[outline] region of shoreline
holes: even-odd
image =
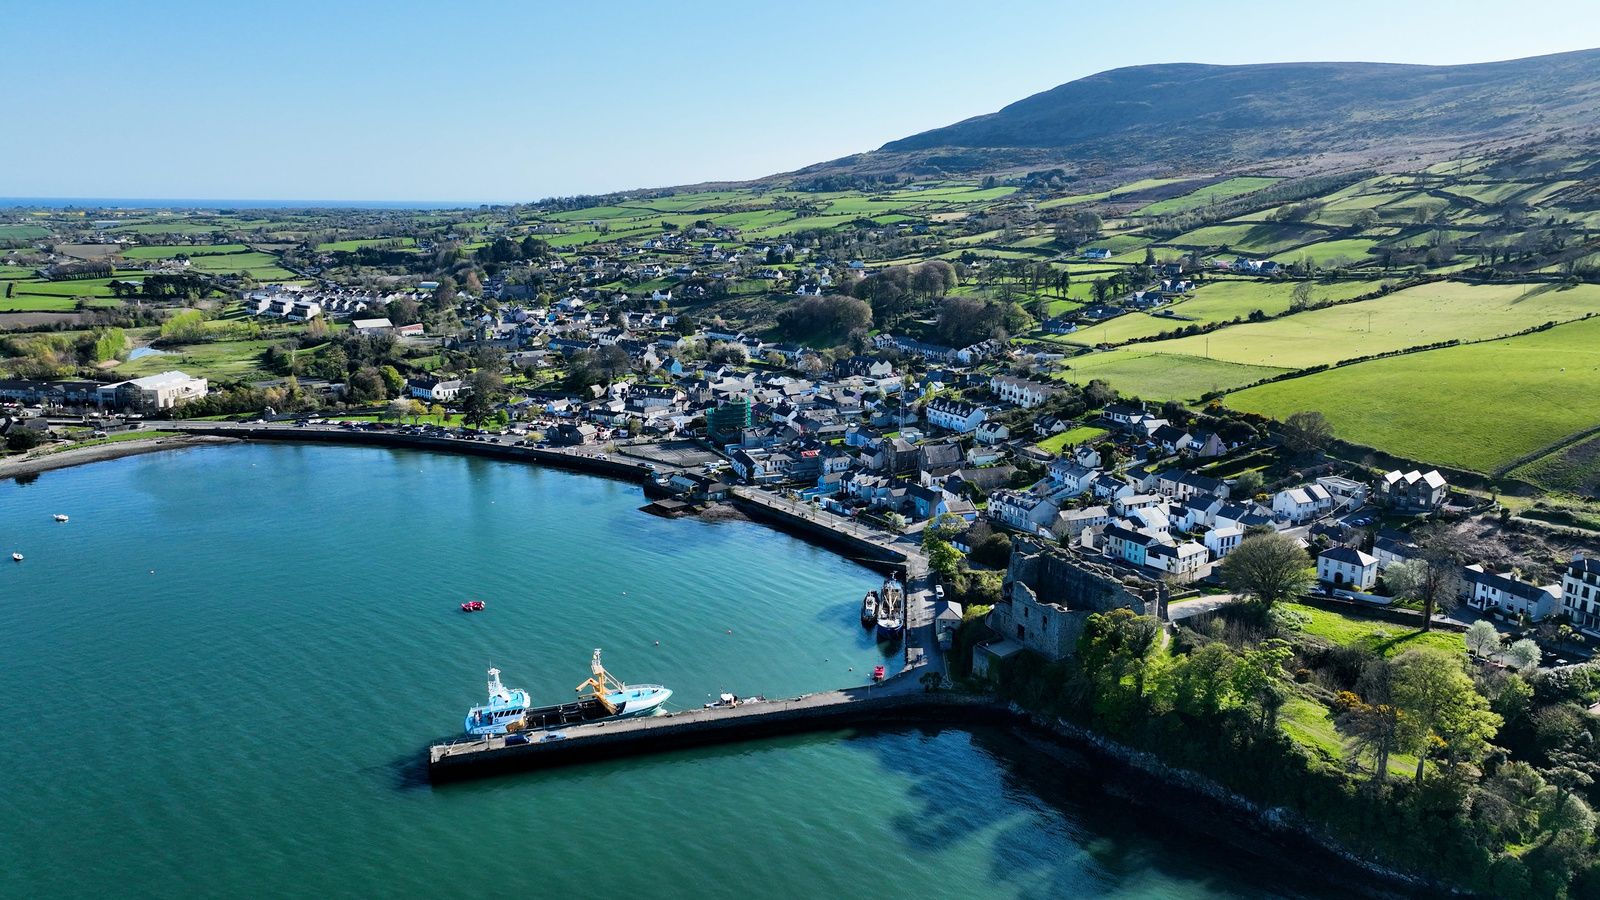
[[[241,443],[237,438],[197,434],[170,434],[60,450],[35,456],[22,456],[0,460],[0,481],[34,475],[49,471],[151,453],[201,446],[221,446]]]

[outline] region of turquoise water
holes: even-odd
[[[1106,798],[1085,778],[1019,749],[1007,733],[951,731],[821,735],[672,754],[433,788],[422,777],[425,744],[454,734],[492,664],[541,703],[571,697],[597,645],[618,676],[672,686],[678,705],[696,705],[719,691],[784,695],[857,683],[884,655],[855,621],[859,598],[876,576],[842,557],[752,523],[665,520],[641,513],[638,486],[502,462],[401,451],[305,446],[242,446],[155,454],[44,474],[32,483],[0,482],[0,552],[27,554],[0,572],[0,896],[456,896],[516,890],[538,897],[997,896],[1221,897],[1279,895],[1269,866],[1203,850],[1204,835],[1158,835],[1133,807]],[[484,598],[488,611],[464,616],[457,604]]]

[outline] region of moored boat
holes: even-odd
[[[12,552],[11,557],[14,561],[19,562],[23,561],[24,557],[20,552]]]
[[[592,657],[590,678],[576,688],[577,692],[589,691],[576,702],[529,708],[527,692],[519,690],[507,691],[500,683],[498,669],[490,669],[489,703],[469,709],[464,727],[468,734],[489,735],[522,732],[653,714],[673,695],[671,690],[659,684],[628,685],[612,676],[601,663],[601,650],[596,648]]]
[[[870,628],[875,625],[878,617],[878,595],[876,591],[868,591],[863,599],[860,620],[863,627]]]
[[[903,586],[899,580],[892,576],[886,578],[878,595],[878,611],[876,625],[878,639],[889,641],[898,639],[904,631],[905,597]]]
[[[463,612],[474,612],[483,611],[486,607],[484,602],[480,600],[474,600],[461,603],[460,607]]]
[[[57,514],[53,517],[56,522],[65,523],[69,521],[69,517],[64,514]]]

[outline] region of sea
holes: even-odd
[[[617,677],[670,686],[675,708],[695,707],[725,692],[776,697],[863,683],[874,665],[894,659],[857,621],[860,597],[882,577],[831,551],[746,520],[663,519],[638,511],[645,501],[637,484],[507,462],[405,450],[274,444],[183,449],[52,471],[0,487],[0,897],[1044,897],[1190,898],[1351,896],[1324,884],[1315,868],[1265,843],[1255,848],[1128,800],[1111,774],[1002,729],[904,728],[831,732],[633,758],[433,787],[424,776],[427,745],[458,736],[467,707],[482,700],[489,666],[542,703],[572,698],[596,647]],[[459,612],[466,599],[485,600],[483,613]]]

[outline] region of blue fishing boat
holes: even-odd
[[[654,714],[673,695],[671,690],[659,684],[626,684],[610,674],[601,663],[601,649],[593,651],[590,678],[576,688],[579,693],[589,692],[575,702],[529,708],[527,691],[505,689],[499,680],[499,669],[489,669],[489,703],[471,708],[465,720],[465,731],[476,736],[512,733]]]

